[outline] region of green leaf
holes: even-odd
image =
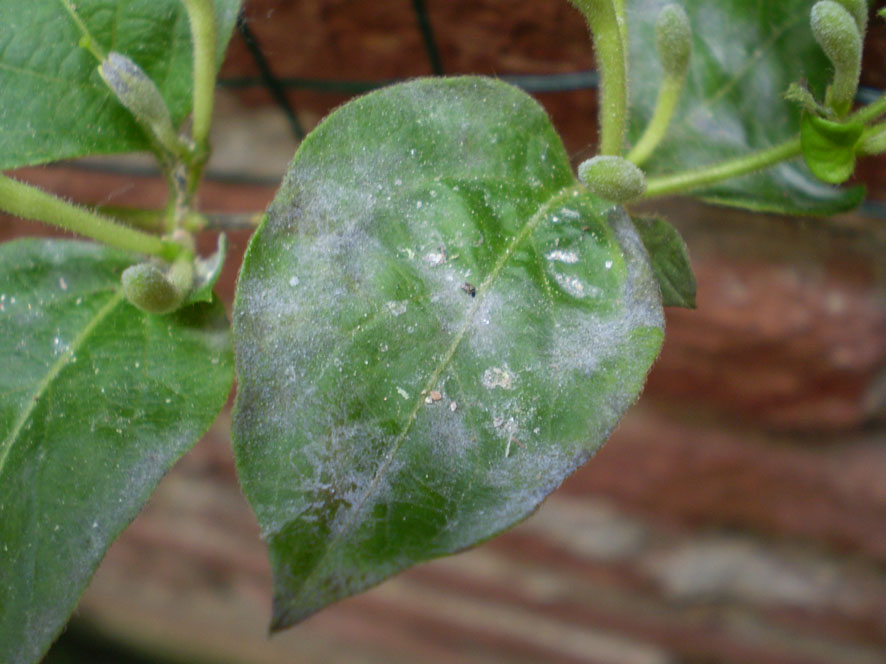
[[[632,220],[649,256],[652,267],[660,288],[663,307],[681,307],[693,309],[696,307],[696,284],[685,243],[675,228],[664,219],[656,217],[636,217]]]
[[[764,3],[753,0],[681,0],[693,30],[693,52],[685,88],[667,136],[644,168],[648,178],[720,162],[777,144],[798,136],[801,110],[781,97],[791,83],[804,78],[821,99],[832,72],[830,63],[813,38],[809,23],[811,0],[787,0]],[[828,215],[855,208],[865,196],[862,186],[842,190],[820,182],[799,158],[758,173],[748,175],[691,192],[706,201],[755,210],[789,214]],[[656,58],[650,56],[656,15],[671,0],[629,0],[631,109],[629,139],[636,142],[652,114],[662,74]]]
[[[192,54],[188,18],[180,0],[53,0],[0,0],[0,133],[0,170],[95,154],[119,153],[149,149],[148,138],[129,113],[117,100],[98,74],[96,57],[78,45],[83,35],[65,5],[71,3],[102,52],[117,51],[132,58],[158,85],[170,109],[174,125],[179,127],[192,108]],[[213,0],[219,27],[218,57],[221,62],[241,0]]]
[[[268,541],[274,576],[274,628],[286,627],[332,602],[365,589],[410,565],[476,545],[529,516],[550,492],[599,448],[639,391],[661,344],[663,320],[657,285],[640,242],[624,210],[588,195],[575,179],[562,143],[539,105],[517,89],[490,79],[466,77],[416,81],[378,91],[339,108],[303,142],[263,224],[252,238],[239,280],[234,313],[239,389],[234,420],[235,453],[241,483]]]
[[[856,149],[864,130],[864,125],[860,123],[841,123],[832,121],[806,113],[801,120],[801,143],[805,162],[814,175],[823,181],[833,184],[839,184],[846,181],[854,173],[856,158]]]
[[[211,302],[213,298],[213,289],[222,271],[227,251],[227,239],[224,233],[218,235],[217,250],[212,255],[206,258],[199,258],[195,259],[194,280],[194,288],[187,298],[186,304],[191,304],[199,302]]]
[[[0,245],[0,419],[0,659],[3,663],[36,662],[62,628],[108,546],[136,515],[166,471],[207,429],[225,402],[233,379],[233,360],[224,309],[220,303],[194,305],[167,318],[142,313],[123,300],[119,273],[133,261],[131,256],[85,242],[25,240]]]

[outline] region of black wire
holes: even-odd
[[[433,74],[441,77],[444,73],[440,56],[425,5],[424,0],[413,0],[413,5],[418,25],[430,63]]]
[[[306,133],[293,108],[279,79],[275,76],[267,59],[264,54],[255,35],[249,27],[242,13],[237,18],[237,28],[261,74],[260,81],[267,89],[288,120],[293,133],[298,140],[304,139]]]
[[[566,92],[597,88],[598,76],[595,70],[541,75],[532,74],[518,75],[502,75],[497,78],[521,88],[527,92],[534,93]],[[277,78],[280,85],[288,89],[298,89],[352,95],[365,93],[384,86],[408,80],[404,78],[385,79],[369,81],[322,79],[294,77]],[[228,88],[240,89],[259,86],[264,83],[256,77],[230,77],[219,80],[219,85]]]

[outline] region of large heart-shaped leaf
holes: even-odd
[[[21,240],[0,245],[0,540],[0,662],[37,662],[64,624],[108,546],[139,511],[168,467],[198,440],[223,406],[233,379],[233,360],[224,308],[219,302],[191,306],[173,316],[161,317],[142,313],[122,298],[119,273],[133,261],[131,256],[90,244],[67,241]]]
[[[97,72],[97,59],[78,44],[83,35],[66,6],[71,6],[104,52],[113,50],[129,56],[157,83],[178,126],[191,110],[192,53],[188,19],[181,0],[0,0],[0,170],[93,154],[117,153],[147,149],[149,145],[144,133],[126,109],[118,103]],[[219,29],[218,58],[221,62],[241,0],[213,0]]]
[[[269,546],[275,581],[273,626],[281,628],[418,562],[473,546],[527,517],[562,480],[596,451],[639,392],[661,342],[663,320],[657,285],[641,243],[625,212],[588,195],[573,177],[564,148],[543,110],[524,93],[500,82],[470,77],[417,81],[384,89],[344,106],[331,115],[302,144],[266,219],[251,241],[239,281],[234,317],[239,383],[234,426],[235,453],[242,486],[256,512]]]
[[[813,38],[808,19],[814,0],[786,0],[764,3],[754,0],[680,0],[690,19],[693,32],[693,53],[685,88],[668,135],[651,159],[642,165],[649,175],[667,174],[713,163],[772,146],[799,135],[801,108],[781,98],[791,83],[805,78],[821,98],[833,68]],[[864,195],[863,187],[839,189],[826,185],[812,175],[800,157],[758,174],[746,176],[692,192],[707,201],[757,210],[793,214],[832,214],[858,206]],[[672,0],[629,0],[631,115],[629,139],[637,141],[652,113],[662,75],[660,65],[650,45],[655,43],[654,26],[659,10]]]

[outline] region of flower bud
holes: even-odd
[[[175,310],[183,299],[181,295],[158,267],[150,263],[144,263],[131,266],[124,271],[122,275],[123,291],[128,301],[143,311],[155,314],[164,314]]]
[[[851,107],[859,81],[862,47],[862,37],[855,19],[841,4],[832,0],[821,0],[813,6],[811,14],[811,26],[814,37],[834,66],[834,80],[827,92],[826,101],[840,116],[845,115]]]
[[[152,132],[162,145],[171,152],[176,153],[179,149],[179,142],[172,124],[170,114],[167,105],[155,83],[136,63],[126,56],[112,51],[98,68],[101,76],[123,106],[129,110],[137,121]]]
[[[184,256],[176,260],[165,275],[162,270],[152,263],[144,263],[131,266],[124,271],[121,278],[124,294],[129,302],[145,312],[157,314],[165,314],[176,310],[183,304],[193,285],[194,275],[194,267],[192,257],[188,251]]]
[[[681,6],[674,4],[669,4],[664,7],[659,14],[655,26],[656,46],[663,69],[666,75],[674,77],[682,77],[687,72],[692,49],[692,33],[688,17]]]
[[[624,158],[615,156],[597,156],[582,163],[578,168],[578,177],[589,189],[593,193],[606,200],[620,203],[629,201],[640,196],[645,192],[646,186],[645,177],[643,173],[636,165]]]
[[[850,13],[855,21],[860,35],[863,37],[866,32],[868,17],[868,4],[867,0],[835,0],[841,5]]]

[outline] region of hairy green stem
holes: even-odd
[[[99,215],[109,217],[124,223],[128,226],[153,233],[163,233],[167,231],[166,218],[166,210],[149,209],[117,206],[107,206],[101,205],[94,209]]]
[[[96,240],[112,247],[173,260],[181,253],[181,247],[177,244],[147,233],[119,224],[112,220],[65,201],[34,187],[0,174],[0,210],[19,217],[39,221],[65,229]]]
[[[676,78],[668,76],[663,79],[658,95],[653,114],[641,137],[626,157],[635,164],[640,165],[648,159],[663,139],[666,133],[681,95],[684,83],[685,77]]]
[[[801,138],[797,137],[773,147],[713,165],[690,170],[675,174],[648,179],[644,199],[689,191],[695,189],[728,179],[762,170],[783,161],[791,159],[801,154]]]
[[[623,0],[571,0],[582,13],[587,20],[592,36],[600,79],[599,93],[600,105],[599,117],[600,127],[600,155],[619,155],[623,148],[627,118],[627,86],[626,43],[623,36],[626,32],[626,24],[619,20],[616,4],[623,8]]]
[[[854,122],[859,122],[863,124],[876,120],[882,115],[886,114],[886,93],[875,101],[861,108],[849,117],[849,121]]]
[[[626,79],[629,73],[628,64],[628,59],[629,41],[626,11],[626,0],[612,0],[615,12],[621,40],[625,61],[625,65]]]
[[[217,27],[211,0],[182,0],[186,8],[190,23],[192,37],[194,58],[194,86],[193,137],[199,151],[207,151],[213,110],[216,68]]]

